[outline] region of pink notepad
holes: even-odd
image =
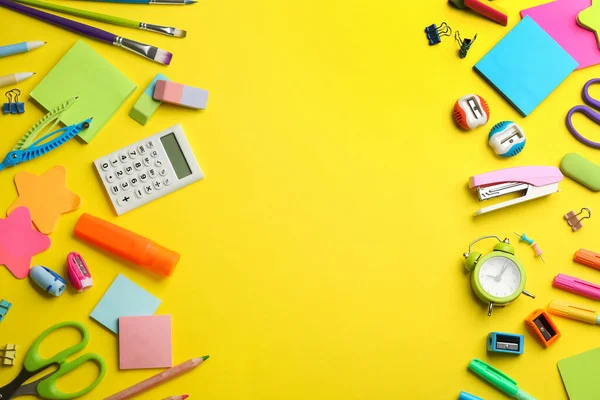
[[[154,315],[150,316],[119,317],[119,340],[120,370],[134,369],[157,368],[164,368],[172,366],[172,342],[171,319],[171,315]]]
[[[580,69],[600,63],[600,53],[597,41],[594,33],[581,27],[577,23],[577,16],[582,10],[591,6],[591,0],[558,0],[520,11],[522,17],[529,16],[565,50],[572,57],[577,61],[579,65],[576,69]]]

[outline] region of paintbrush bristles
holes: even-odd
[[[173,36],[176,37],[185,38],[187,36],[187,32],[184,30],[179,29],[175,28],[173,32]]]
[[[171,61],[173,56],[172,53],[159,49],[157,49],[156,56],[155,54],[154,61],[155,61],[165,65],[169,65]]]

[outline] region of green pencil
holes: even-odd
[[[175,37],[185,37],[187,31],[175,28],[151,24],[108,15],[59,5],[45,2],[38,0],[13,0],[19,3],[25,4],[44,9],[52,10],[62,13],[81,17],[120,26],[129,27],[163,34]]]

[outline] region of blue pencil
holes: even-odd
[[[0,46],[0,57],[3,57],[26,52],[35,49],[42,46],[47,42],[37,41],[31,41],[29,42],[25,42],[9,45],[4,46]]]
[[[197,2],[197,0],[81,0],[84,1],[103,2],[116,3],[139,4],[145,4],[166,5],[186,5],[193,4]]]

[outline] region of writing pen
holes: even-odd
[[[478,359],[473,359],[467,368],[470,370],[488,383],[509,396],[510,396],[519,400],[536,400],[535,398],[517,387],[517,382],[512,379],[500,371]]]
[[[548,306],[548,311],[553,314],[591,324],[600,324],[600,316],[595,310],[582,306],[570,304],[562,301],[553,300]]]

